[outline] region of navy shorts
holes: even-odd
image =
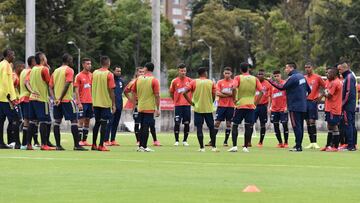
[[[21,108],[21,112],[23,119],[30,119],[29,113],[30,103],[28,102],[22,102],[20,105]]]
[[[232,107],[218,107],[216,113],[216,119],[214,120],[219,121],[226,121],[224,120],[231,122],[234,115],[234,108]]]
[[[139,112],[139,116],[140,124],[143,125],[154,126],[155,124],[154,113],[145,113]]]
[[[175,117],[174,119],[175,123],[181,123],[182,121],[182,124],[187,123],[187,124],[190,123],[191,119],[191,106],[175,106]]]
[[[255,110],[253,109],[235,109],[235,111],[232,121],[233,119],[233,123],[237,125],[241,124],[242,120],[243,120],[246,122],[244,123],[253,124],[255,123]]]
[[[54,119],[58,120],[59,119],[65,118],[65,120],[74,121],[72,120],[77,120],[76,106],[73,101],[69,101],[71,102],[61,102],[58,106],[54,106],[53,109],[53,111]]]
[[[267,123],[268,118],[267,109],[267,104],[263,104],[265,105],[257,105],[256,109],[255,110],[255,122],[256,122],[258,118],[260,121],[260,123]]]
[[[136,124],[140,124],[140,118],[139,113],[137,107],[135,107],[133,114],[134,123]]]
[[[16,112],[15,108],[11,108],[10,104],[7,102],[0,102],[0,119],[2,120],[6,120],[4,119],[8,118],[8,120],[19,120],[19,115],[17,111]]]
[[[214,128],[214,123],[213,114],[211,113],[200,113],[194,112],[194,125],[197,127],[202,127],[204,122],[204,119],[209,129],[210,127],[210,129]]]
[[[78,116],[78,118],[86,118],[91,119],[93,116],[93,107],[91,103],[82,103],[83,109],[82,111],[79,111]]]
[[[318,112],[317,103],[318,102],[314,101],[307,100],[307,112],[305,114],[305,119],[307,120],[309,119],[318,120]]]
[[[47,122],[51,121],[51,119],[49,109],[49,103],[37,101],[30,101],[29,104],[29,119],[32,120],[36,120],[40,122]]]
[[[287,123],[288,121],[288,113],[286,112],[271,112],[271,119],[270,117],[271,123],[279,123],[279,122],[283,123]]]
[[[94,116],[96,121],[104,120],[109,121],[112,117],[111,108],[96,107],[92,107],[94,108]]]
[[[332,126],[336,126],[340,124],[341,119],[341,115],[335,115],[329,112],[325,112],[325,122],[326,120],[328,124]]]

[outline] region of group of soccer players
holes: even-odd
[[[189,146],[187,141],[190,129],[191,115],[191,105],[194,112],[194,121],[201,152],[205,152],[205,146],[211,146],[211,151],[217,152],[216,138],[221,122],[225,121],[225,138],[223,145],[228,147],[228,140],[231,134],[233,146],[227,151],[237,152],[238,127],[244,120],[244,141],[242,151],[247,153],[251,147],[254,123],[260,120],[260,138],[257,146],[262,148],[265,136],[268,114],[273,125],[279,148],[288,148],[288,137],[289,133],[288,120],[289,116],[294,131],[296,145],[289,151],[302,152],[303,127],[305,119],[311,144],[305,148],[320,148],[317,143],[316,121],[318,118],[317,105],[325,96],[325,112],[328,129],[327,144],[321,151],[337,151],[341,149],[352,151],[356,150],[357,135],[355,125],[355,111],[357,100],[356,79],[348,63],[344,62],[332,67],[327,68],[327,81],[314,73],[314,67],[310,62],[305,65],[305,75],[299,72],[295,63],[287,63],[284,70],[288,77],[287,81],[282,79],[280,70],[273,71],[271,78],[266,78],[266,70],[259,70],[255,76],[251,75],[251,65],[244,63],[240,64],[240,74],[234,77],[231,67],[224,67],[222,79],[215,83],[207,77],[207,69],[202,67],[198,69],[198,79],[192,79],[186,76],[187,70],[185,64],[178,64],[178,76],[171,83],[169,90],[175,106],[174,126],[175,146],[179,145],[180,124],[184,125],[184,137],[182,142],[183,146]],[[65,53],[62,58],[62,65],[54,70],[52,75],[45,54],[40,52],[28,59],[28,68],[22,63],[14,63],[15,52],[7,48],[3,53],[4,58],[0,63],[0,148],[12,148],[4,142],[3,133],[5,119],[8,118],[8,143],[14,143],[14,148],[33,150],[32,140],[43,150],[64,150],[61,144],[60,127],[63,118],[71,123],[71,131],[74,143],[74,150],[83,151],[89,150],[83,146],[91,146],[91,150],[110,151],[106,146],[118,146],[115,137],[122,110],[122,92],[130,100],[134,109],[135,135],[139,152],[152,152],[147,145],[150,130],[156,147],[161,145],[156,138],[155,117],[160,116],[160,82],[152,74],[155,67],[152,63],[146,63],[144,67],[137,67],[134,79],[123,89],[120,67],[114,67],[114,74],[110,70],[110,59],[106,56],[101,57],[101,67],[91,73],[91,60],[87,58],[82,59],[83,70],[74,77],[73,64],[73,57]],[[87,142],[90,120],[94,115],[95,123],[93,127],[93,139],[91,145]],[[209,129],[210,142],[204,145],[203,125],[204,121]],[[55,140],[55,146],[49,141],[52,123]],[[217,103],[216,116],[214,121],[213,115],[215,99]],[[22,126],[23,138],[20,143],[19,127]],[[52,106],[54,122],[49,114]],[[280,122],[283,128],[284,140],[281,135]],[[97,138],[100,129],[100,142],[97,146]],[[37,140],[38,131],[40,132],[41,144]]]

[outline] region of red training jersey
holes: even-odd
[[[186,90],[186,87],[191,83],[192,79],[188,77],[185,77],[181,79],[180,77],[176,77],[176,78],[172,80],[169,91],[173,96],[174,105],[177,106],[188,106],[192,105],[188,103],[183,94]],[[191,91],[188,95],[190,96],[190,100],[191,98]]]
[[[218,107],[235,107],[232,95],[233,89],[233,79],[225,80],[227,79],[221,79],[223,80],[219,80],[216,85],[216,91],[221,93],[231,95],[227,97],[219,97],[218,102]]]
[[[78,88],[79,93],[79,97],[80,101],[76,101],[76,102],[90,104],[88,103],[92,103],[92,73],[90,72],[85,72],[83,71],[76,75],[76,76],[74,84],[74,87]]]
[[[315,74],[311,74],[310,76],[308,75],[304,75],[305,78],[309,86],[310,86],[311,92],[308,96],[307,99],[310,100],[315,100],[319,97],[320,87],[325,88],[325,81],[319,75]]]
[[[283,91],[276,89],[278,88],[272,87],[271,92],[271,112],[282,112],[286,111],[287,107],[286,93],[287,92],[283,90]],[[285,82],[285,80],[281,80],[280,83],[282,86]]]

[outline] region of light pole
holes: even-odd
[[[206,42],[204,39],[199,39],[198,42],[203,43],[209,48],[209,79],[213,80],[212,79],[213,74],[212,63],[212,46],[211,46],[207,43]]]
[[[356,40],[359,45],[360,45],[360,41],[356,35],[352,34],[348,36],[349,38],[354,39]]]
[[[78,73],[80,73],[80,62],[81,52],[80,48],[76,45],[74,41],[68,41],[69,46],[70,45],[74,45],[74,46],[78,51]]]

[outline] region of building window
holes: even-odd
[[[183,31],[180,29],[175,29],[175,35],[180,36],[184,35],[183,34]]]
[[[173,0],[173,4],[176,5],[180,5],[180,0]]]
[[[180,19],[174,19],[172,20],[174,25],[178,25],[181,24],[182,20]]]
[[[172,13],[174,15],[182,15],[182,10],[178,8],[173,8]]]

